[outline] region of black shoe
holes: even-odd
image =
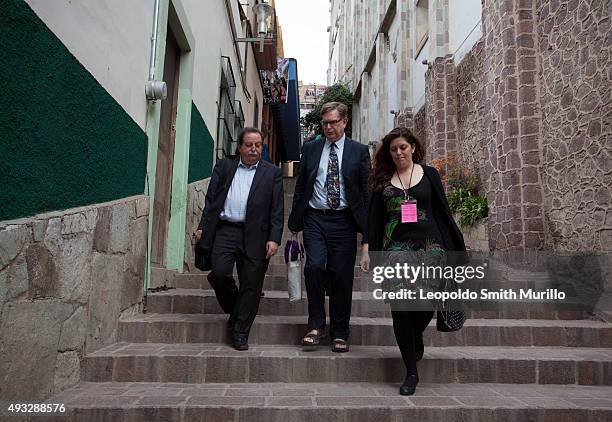
[[[420,361],[423,357],[424,353],[424,344],[423,337],[421,336],[417,336],[416,341],[416,361]]]
[[[234,337],[233,346],[236,350],[240,351],[244,351],[249,349],[248,342],[248,336],[245,334],[235,334]]]
[[[400,395],[412,395],[415,393],[416,387],[419,381],[418,375],[414,374],[410,375],[408,375],[401,386],[399,390]]]

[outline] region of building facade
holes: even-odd
[[[398,114],[408,111],[415,113],[425,105],[425,74],[427,67],[422,61],[452,53],[460,60],[481,36],[481,0],[454,1],[418,0],[389,0],[379,1],[331,0],[331,9],[328,84],[339,82],[347,84],[355,93],[353,124],[354,136],[365,144],[379,140],[395,125]]]
[[[300,104],[300,118],[305,117],[310,111],[314,109],[316,104],[327,88],[327,85],[309,84],[303,84],[302,81],[299,81],[298,85]]]
[[[235,152],[238,132],[245,126],[263,127],[264,100],[259,70],[277,62],[279,36],[277,16],[271,18],[262,53],[257,44],[240,41],[258,35],[253,6],[261,0],[239,1],[160,0],[152,1],[85,0],[76,2],[51,2],[43,0],[10,0],[3,2],[0,29],[2,89],[12,101],[3,103],[0,119],[3,140],[0,144],[1,189],[0,226],[0,392],[3,398],[41,399],[79,381],[83,354],[116,341],[118,318],[142,310],[145,288],[161,284],[159,270],[184,271],[192,259],[192,236],[203,206],[208,181],[216,160]],[[148,100],[144,86],[151,80],[166,82],[167,99]],[[268,124],[265,142],[274,150],[273,124]]]

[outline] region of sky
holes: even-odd
[[[326,85],[327,79],[329,34],[326,29],[330,24],[330,0],[276,0],[276,12],[283,30],[283,40],[285,57],[297,59],[298,66],[298,79],[305,84],[314,83]]]

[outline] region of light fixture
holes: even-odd
[[[266,3],[260,3],[253,6],[253,12],[256,16],[258,37],[256,38],[238,38],[234,41],[239,42],[259,42],[260,52],[264,52],[264,41],[267,35],[268,31],[268,23],[269,19],[273,16],[274,12],[274,8],[270,4]]]

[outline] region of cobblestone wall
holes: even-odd
[[[198,271],[193,265],[195,240],[192,235],[195,232],[200,221],[205,202],[205,195],[211,178],[208,178],[188,185],[187,198],[187,213],[185,235],[185,240],[184,269],[187,271]]]
[[[483,149],[486,139],[484,100],[484,76],[483,72],[484,60],[484,43],[481,39],[463,59],[457,67],[457,135],[459,146],[457,153],[462,164],[468,169],[479,171],[482,179],[484,175],[484,153]]]
[[[36,401],[74,385],[80,380],[82,355],[116,341],[117,323],[121,316],[139,312],[142,299],[146,257],[149,204],[149,197],[139,196],[118,201],[64,211],[38,215],[33,218],[0,222],[0,397],[6,400],[13,399]]]
[[[604,0],[483,0],[483,37],[456,68],[449,56],[437,58],[428,71],[427,80],[426,129],[428,161],[453,152],[453,117],[456,116],[456,150],[464,165],[479,167],[490,208],[488,233],[491,247],[497,249],[612,250],[612,121],[610,110],[612,99],[612,31],[609,3]],[[413,125],[418,133],[418,114]]]
[[[426,151],[429,161],[441,158],[456,152],[457,142],[457,122],[456,67],[453,59],[450,55],[443,58],[436,58],[434,62],[430,63],[426,75],[426,106],[427,122],[426,129],[428,141]]]
[[[426,107],[425,105],[414,115],[414,133],[416,137],[420,140],[426,151],[427,151],[427,144],[426,121]],[[426,162],[429,162],[429,157],[425,157]]]
[[[535,0],[538,49],[541,67],[539,82],[542,110],[541,148],[543,161],[541,166],[544,198],[544,211],[547,222],[546,247],[564,250],[612,250],[612,118],[610,112],[612,97],[612,28],[610,2],[603,0]]]
[[[487,130],[484,151],[486,190],[490,211],[488,220],[490,245],[492,249],[541,249],[544,244],[544,227],[542,211],[542,187],[539,170],[541,163],[539,135],[541,130],[536,79],[537,62],[536,37],[534,25],[534,5],[532,0],[483,0],[483,25],[485,56],[483,72],[485,89],[484,108]]]

